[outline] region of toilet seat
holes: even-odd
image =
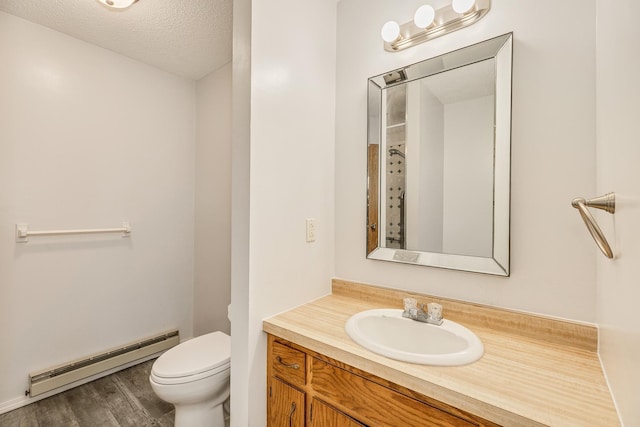
[[[226,372],[226,376],[229,377],[230,369],[230,364],[228,364],[223,366],[218,369],[202,372],[198,374],[191,375],[183,377],[162,377],[154,374],[153,370],[150,375],[150,379],[154,382],[159,385],[180,385],[198,381]]]
[[[181,384],[196,381],[225,371],[230,369],[230,337],[221,331],[215,331],[186,341],[170,349],[162,355],[154,362],[151,373],[151,378],[159,384]]]

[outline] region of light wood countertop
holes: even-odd
[[[334,280],[332,294],[263,321],[264,331],[413,390],[505,426],[563,426],[615,427],[620,424],[597,354],[597,330],[591,325],[542,317],[412,293]],[[347,319],[357,312],[375,308],[402,308],[402,297],[411,296],[423,303],[433,301],[442,303],[444,316],[467,327],[476,333],[484,344],[485,352],[480,360],[469,365],[454,367],[427,366],[396,361],[370,352],[351,340],[343,329]]]

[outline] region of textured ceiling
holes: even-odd
[[[95,0],[0,0],[0,10],[61,32],[76,38],[179,75],[197,80],[231,60],[232,44],[232,0],[140,0],[126,10],[110,10]]]

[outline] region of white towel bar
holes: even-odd
[[[28,231],[28,224],[16,224],[15,228],[16,230],[16,242],[27,242],[29,237],[42,236],[67,235],[96,234],[94,233],[122,233],[124,237],[129,237],[131,230],[130,224],[127,222],[123,222],[122,227],[118,228],[92,229],[61,230],[33,231]]]

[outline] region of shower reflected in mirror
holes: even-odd
[[[386,217],[388,221],[386,238],[387,248],[405,249],[405,188],[406,180],[404,158],[405,160],[404,147],[404,141],[396,141],[391,143],[391,147],[388,151],[387,162],[387,171],[386,182],[388,186],[387,192]]]

